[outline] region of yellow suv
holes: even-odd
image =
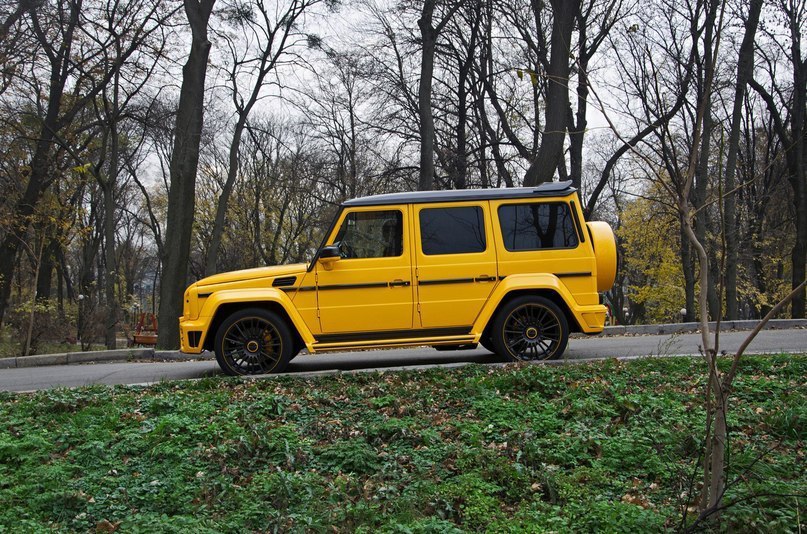
[[[473,347],[479,344],[504,357],[525,361],[558,358],[565,350],[570,332],[598,333],[603,331],[606,313],[598,295],[612,286],[617,268],[614,234],[605,222],[585,222],[577,193],[570,182],[556,182],[523,188],[396,193],[359,198],[344,202],[311,263],[250,269],[214,275],[189,286],[184,297],[184,313],[180,320],[181,351],[193,354],[212,349],[223,372],[233,375],[282,372],[303,347],[313,354],[328,351],[430,345],[442,350]]]

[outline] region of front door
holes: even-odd
[[[408,235],[408,214],[403,210],[385,207],[345,209],[337,225],[338,230],[332,235],[327,244],[339,246],[340,259],[327,265],[318,262],[316,271],[318,304],[322,331],[327,334],[350,334],[352,340],[359,341],[365,333],[412,329],[414,306],[411,257]]]
[[[421,326],[426,328],[471,327],[498,281],[496,254],[487,202],[453,203],[448,204],[427,204],[415,206],[414,217],[418,244],[415,252],[417,280],[417,293]]]

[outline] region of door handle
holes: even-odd
[[[498,277],[486,275],[480,275],[474,279],[476,283],[477,282],[485,282],[496,281]]]
[[[396,279],[391,282],[388,283],[389,287],[405,287],[410,285],[410,281],[405,281],[400,279]]]

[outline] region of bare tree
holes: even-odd
[[[581,0],[550,0],[553,12],[553,23],[552,27],[550,61],[545,75],[549,82],[546,95],[545,116],[545,125],[537,155],[528,168],[524,178],[524,186],[532,186],[552,180],[563,155],[563,144],[566,136],[567,120],[567,111],[569,107],[569,92],[570,54],[572,50],[572,34],[576,17],[580,9]],[[533,0],[534,4],[539,0]]]
[[[439,0],[424,0],[421,15],[417,22],[421,35],[422,53],[418,94],[419,124],[421,145],[420,160],[420,168],[418,190],[432,190],[434,185],[434,143],[435,139],[434,126],[434,120],[432,112],[432,89],[434,69],[435,52],[439,35],[463,3],[461,0],[455,0],[443,2]],[[435,12],[438,7],[444,7],[444,11],[435,21]]]
[[[22,23],[24,15],[37,9],[43,4],[43,0],[19,0],[15,2],[9,2],[0,8],[0,65],[0,94],[4,93],[17,75],[18,69],[28,60],[28,56],[36,51],[26,50],[26,45],[35,45],[35,40],[31,39],[27,32],[22,31]]]
[[[567,128],[569,136],[569,154],[570,166],[568,175],[577,189],[581,187],[583,168],[583,148],[587,125],[587,114],[589,94],[589,74],[590,64],[602,45],[607,43],[607,39],[615,25],[620,22],[632,6],[625,7],[622,0],[587,0],[580,5],[576,14],[577,34],[576,60],[573,60],[572,71],[577,76],[576,97],[576,105],[574,111],[570,103],[567,112]]]
[[[143,146],[126,132],[123,123],[131,113],[137,99],[152,76],[163,56],[165,41],[164,32],[155,32],[150,40],[143,40],[139,46],[139,54],[131,61],[123,61],[125,67],[118,70],[93,104],[97,121],[96,132],[100,140],[97,157],[90,169],[103,194],[104,248],[104,278],[106,311],[105,320],[105,342],[108,349],[116,348],[117,329],[121,299],[116,291],[119,276],[116,246],[116,231],[119,219],[118,190],[122,188],[120,177],[123,173],[122,160],[133,157],[129,152]],[[128,13],[130,17],[139,17],[139,10],[130,5],[126,11],[120,0],[115,1],[101,6],[93,20],[82,31],[101,46],[101,53],[108,67],[122,61],[120,54],[124,48],[124,43],[113,27],[116,12]],[[108,43],[101,37],[107,33],[112,36]]]
[[[786,35],[782,36],[772,35],[775,50],[781,47],[776,40],[781,37],[789,41],[789,48],[783,51],[792,73],[789,91],[783,87],[775,72],[777,61],[771,54],[761,50],[772,88],[768,89],[754,77],[748,82],[764,101],[772,118],[776,134],[780,137],[785,148],[784,155],[788,171],[788,178],[793,194],[792,201],[795,213],[795,223],[796,235],[791,254],[792,270],[791,275],[792,287],[796,288],[807,276],[807,160],[807,73],[807,58],[803,57],[801,29],[804,25],[807,5],[801,0],[780,0],[774,3],[783,17]],[[806,313],[805,294],[803,290],[793,298],[791,313],[793,318],[804,318]]]
[[[230,196],[240,168],[239,148],[249,115],[260,98],[265,85],[270,82],[267,78],[284,63],[293,60],[292,50],[301,44],[309,42],[308,36],[300,31],[300,20],[304,13],[322,0],[293,0],[281,6],[268,5],[262,0],[248,6],[242,6],[230,20],[238,32],[246,36],[246,43],[240,38],[225,38],[229,54],[227,78],[232,101],[237,115],[230,144],[227,177],[220,194],[205,263],[205,275],[216,273],[216,261],[225,225],[225,216]],[[245,80],[249,80],[248,85],[243,84]]]
[[[725,203],[725,215],[726,265],[725,276],[726,298],[726,317],[730,320],[738,319],[737,274],[738,257],[737,238],[735,179],[747,83],[753,76],[754,52],[754,42],[763,2],[762,0],[750,0],[743,39],[739,51],[736,81],[728,144],[724,181],[726,194]]]
[[[136,17],[131,18],[118,14],[113,27],[117,34],[123,36],[118,61],[108,65],[93,45],[85,46],[82,28],[90,15],[84,8],[83,0],[59,0],[45,9],[28,11],[28,18],[44,60],[42,67],[49,76],[41,115],[35,118],[40,125],[29,167],[30,171],[24,191],[12,210],[14,219],[18,223],[17,233],[28,225],[38,201],[58,174],[51,173],[52,151],[61,134],[105,88],[119,71],[126,60],[138,50],[144,39],[157,30],[166,18],[160,3],[152,3]],[[20,245],[14,232],[9,232],[0,243],[0,322],[6,310],[15,260]],[[100,44],[108,45],[113,37],[107,33]]]
[[[182,312],[183,302],[182,288],[186,285],[194,217],[196,176],[199,158],[199,150],[204,114],[204,99],[207,65],[211,44],[208,38],[208,25],[215,0],[184,0],[184,6],[192,36],[191,49],[183,69],[183,77],[176,117],[173,148],[171,156],[166,229],[160,281],[159,333],[158,346],[166,349],[177,348],[179,340],[178,319]]]

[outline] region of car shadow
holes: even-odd
[[[397,349],[342,353],[333,353],[312,355],[302,354],[292,360],[286,370],[287,373],[324,371],[331,370],[353,370],[398,367],[411,367],[465,363],[491,364],[505,362],[503,358],[484,349],[449,351],[439,351],[429,348],[419,349]]]

